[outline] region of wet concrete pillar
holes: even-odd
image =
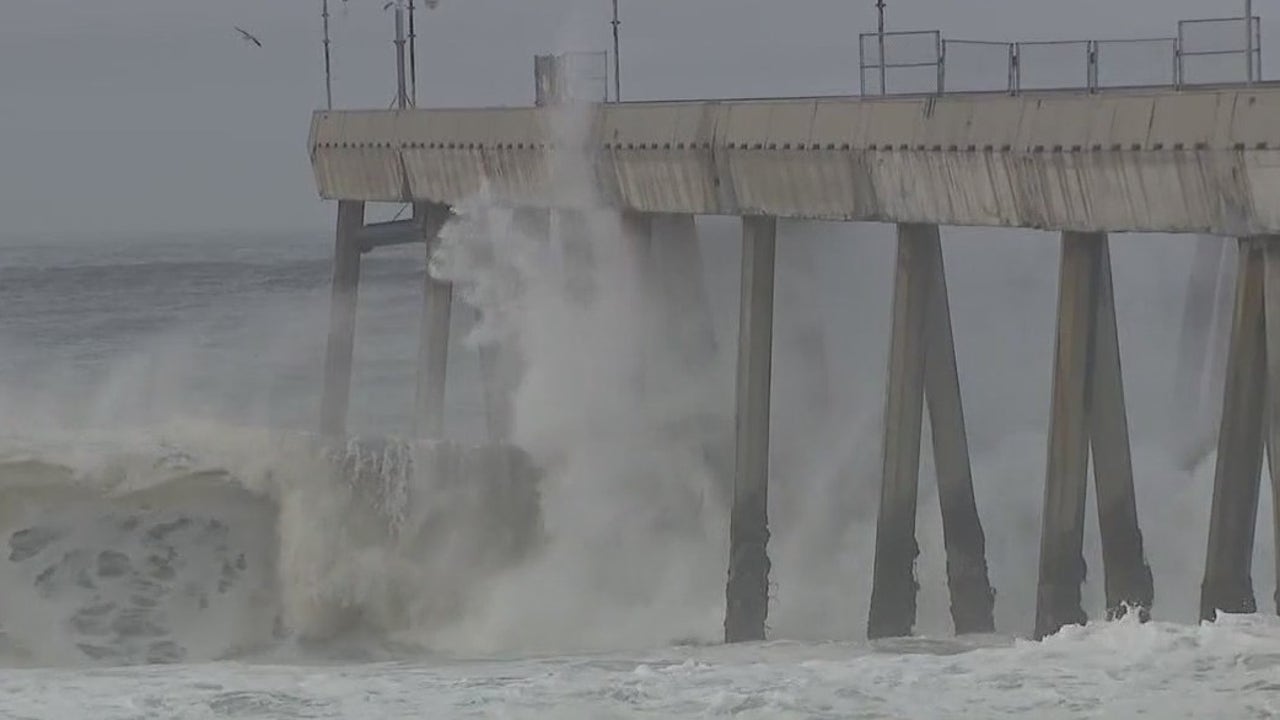
[[[874,582],[867,634],[871,639],[910,635],[915,621],[917,586],[913,568],[918,551],[915,533],[923,404],[928,403],[942,519],[953,624],[957,634],[994,631],[994,596],[985,559],[985,539],[975,501],[944,266],[937,225],[901,224],[898,228],[898,245],[884,429],[882,489],[877,527]]]
[[[1265,350],[1267,361],[1267,407],[1264,420],[1270,477],[1272,485],[1275,556],[1277,584],[1274,597],[1276,613],[1280,615],[1280,236],[1268,236],[1265,240]]]
[[[928,320],[930,313],[930,287],[935,281],[935,261],[940,262],[936,227],[910,224],[899,224],[884,422],[881,489],[877,523],[873,583],[867,630],[869,639],[910,635],[916,618],[917,583],[914,574],[914,563],[919,551],[915,536],[919,462],[925,386]]]
[[[1136,609],[1143,620],[1147,619],[1154,600],[1154,588],[1151,570],[1146,561],[1142,535],[1138,521],[1120,351],[1108,240],[1104,234],[1097,260],[1098,265],[1091,375],[1089,382],[1088,418],[1104,569],[1104,584],[1108,619],[1115,619],[1126,614],[1130,608]]]
[[[422,225],[428,262],[428,267],[424,276],[423,309],[420,321],[420,341],[415,399],[415,437],[430,439],[443,439],[445,427],[444,405],[449,351],[449,334],[451,322],[453,293],[452,284],[433,277],[430,270],[430,259],[438,244],[439,232],[448,216],[448,207],[434,204],[414,204],[414,216]]]
[[[1105,246],[1101,235],[1067,232],[1062,237],[1056,339],[1050,415],[1036,613],[1034,636],[1038,639],[1052,634],[1066,624],[1082,624],[1087,620],[1081,604],[1081,587],[1086,575],[1083,547],[1087,486],[1088,438],[1088,369],[1092,343],[1099,272],[1099,258]]]
[[[1265,241],[1256,237],[1239,241],[1239,266],[1220,426],[1205,573],[1201,591],[1200,615],[1202,620],[1214,620],[1219,611],[1229,613],[1251,613],[1257,611],[1251,576],[1251,566],[1260,484],[1265,398],[1267,356],[1266,349],[1265,292],[1267,269]]]
[[[1127,604],[1138,607],[1144,618],[1152,602],[1152,576],[1145,560],[1136,508],[1107,236],[1102,233],[1063,232],[1053,386],[1049,432],[1035,632],[1036,639],[1051,635],[1067,624],[1083,624],[1087,619],[1081,603],[1081,587],[1086,575],[1083,547],[1089,450],[1092,446],[1109,617],[1122,615]]]
[[[985,554],[985,537],[976,505],[958,372],[945,270],[937,225],[905,226],[903,232],[924,248],[929,257],[931,279],[926,323],[925,396],[929,414],[942,520],[953,625],[957,635],[994,632],[994,592],[990,584]]]
[[[730,556],[726,596],[725,642],[763,641],[768,608],[768,582],[770,563],[767,553],[768,531],[768,470],[774,283],[777,221],[774,217],[744,216],[736,395],[736,448],[733,495],[730,525]]]
[[[356,312],[362,250],[357,237],[364,223],[364,203],[357,201],[339,201],[335,239],[334,269],[332,282],[330,320],[324,368],[324,382],[321,407],[321,435],[332,440],[341,440],[345,437],[352,371]]]

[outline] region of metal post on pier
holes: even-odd
[[[1254,35],[1253,4],[1252,0],[1245,0],[1245,26],[1246,40],[1245,49],[1246,47],[1247,84],[1252,85],[1255,80],[1255,65],[1254,56],[1255,48]]]
[[[886,94],[886,69],[885,65],[886,61],[885,52],[885,0],[877,0],[876,5],[878,13],[878,43],[880,86],[880,95]]]
[[[620,31],[619,0],[613,0],[612,5],[613,14],[611,23],[613,32],[614,85],[614,102],[621,102],[620,87]]]
[[[330,52],[331,40],[329,21],[330,16],[328,0],[322,0],[323,41],[324,53],[325,82],[326,92],[326,108],[332,110],[333,106],[331,74],[331,50]]]

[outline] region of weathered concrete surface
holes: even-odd
[[[904,98],[842,98],[617,104],[561,108],[316,112],[309,143],[317,185],[323,198],[375,201],[426,200],[454,204],[478,192],[484,183],[498,204],[547,207],[581,202],[550,183],[553,152],[581,153],[595,175],[599,201],[641,212],[775,216],[793,218],[1029,227],[1081,231],[1169,231],[1241,236],[1280,232],[1280,87],[1257,86],[1180,92],[1150,90],[1091,94],[976,95]],[[584,129],[574,146],[566,146],[554,131],[571,112]]]
[[[324,368],[324,382],[321,406],[321,432],[324,437],[340,439],[345,436],[346,419],[348,410],[354,351],[354,339],[361,261],[361,247],[357,238],[364,221],[364,203],[356,201],[341,201],[338,207],[331,299],[330,320]]]
[[[768,528],[769,433],[777,219],[763,217],[743,218],[743,240],[736,394],[736,451],[733,497],[730,524],[730,554],[726,594],[725,639],[727,643],[765,640],[768,605],[768,581],[771,565],[767,552],[770,534]]]
[[[1266,396],[1265,280],[1266,272],[1266,239],[1248,238],[1240,240],[1240,260],[1222,415],[1220,425],[1205,572],[1201,590],[1200,619],[1213,621],[1218,613],[1254,613],[1257,608],[1252,582],[1252,560],[1260,490]]]

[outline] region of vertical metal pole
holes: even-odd
[[[881,95],[886,94],[885,40],[885,0],[877,0],[876,6],[878,11],[878,39],[880,90]]]
[[[397,108],[402,109],[407,108],[409,104],[406,86],[404,15],[403,0],[395,0],[395,37],[397,72]]]
[[[417,104],[416,59],[416,38],[415,15],[415,0],[409,0],[408,10],[409,28],[409,59],[410,89],[410,105],[416,108]]]
[[[619,0],[613,0],[612,4],[613,14],[612,22],[613,36],[614,72],[614,102],[620,102],[620,33]]]
[[[1252,0],[1245,0],[1245,20],[1246,44],[1247,83],[1252,84],[1255,79],[1254,44],[1253,10],[1253,5]]]
[[[331,65],[331,56],[330,49],[331,41],[329,23],[330,14],[329,9],[328,0],[322,0],[323,36],[326,96],[326,108],[332,110],[333,105],[332,98]]]
[[[937,93],[942,95],[945,91],[945,73],[946,45],[939,32],[935,37],[936,38],[937,58],[938,65],[937,72]]]

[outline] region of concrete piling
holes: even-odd
[[[343,200],[338,203],[329,329],[324,368],[324,382],[321,407],[321,435],[332,440],[342,440],[345,435],[353,362],[355,324],[362,251],[357,238],[364,223],[364,202]]]
[[[898,240],[884,425],[882,482],[877,524],[872,593],[867,630],[869,639],[910,635],[916,618],[917,583],[914,576],[914,563],[918,553],[915,529],[924,388],[927,319],[929,312],[929,287],[933,278],[933,256],[938,247],[926,227],[904,224],[898,226]]]
[[[1067,624],[1084,624],[1086,617],[1081,604],[1081,588],[1086,572],[1083,556],[1088,449],[1088,372],[1096,313],[1096,297],[1101,255],[1105,250],[1105,238],[1098,234],[1066,232],[1062,238],[1057,323],[1049,431],[1035,627],[1035,638],[1043,638]]]
[[[1154,601],[1153,577],[1147,563],[1137,513],[1126,407],[1108,240],[1102,235],[1098,263],[1091,376],[1089,383],[1088,418],[1104,569],[1104,583],[1108,619],[1115,619],[1135,608],[1145,620]]]
[[[1105,233],[1063,233],[1058,314],[1035,631],[1037,639],[1055,633],[1066,624],[1083,624],[1087,619],[1081,603],[1081,587],[1086,575],[1083,546],[1089,451],[1092,450],[1104,568],[1108,618],[1120,617],[1133,607],[1146,619],[1153,601],[1153,587],[1137,516],[1108,240]]]
[[[730,555],[726,595],[725,642],[763,641],[768,608],[768,582],[770,563],[767,552],[768,531],[768,473],[774,282],[777,220],[771,217],[749,216],[743,218],[743,240],[736,398],[736,451],[733,496],[730,524]]]
[[[1265,304],[1266,264],[1265,241],[1248,237],[1239,241],[1239,266],[1220,426],[1205,573],[1201,591],[1200,615],[1202,620],[1214,620],[1219,611],[1229,613],[1251,613],[1257,611],[1250,573],[1259,496],[1265,404],[1262,389],[1266,384]]]
[[[1276,573],[1277,583],[1274,598],[1276,612],[1280,615],[1280,237],[1270,236],[1265,239],[1265,341],[1267,364],[1267,409],[1264,418],[1269,471],[1272,485],[1273,513]]]
[[[918,553],[915,531],[924,402],[928,403],[942,517],[952,617],[957,634],[993,631],[994,594],[989,582],[985,556],[985,542],[974,495],[943,259],[937,225],[899,224],[883,443],[883,468],[868,635],[871,639],[909,635],[915,622],[917,586],[913,566]]]
[[[926,324],[925,396],[929,414],[943,528],[952,619],[956,635],[994,632],[994,592],[990,584],[985,554],[985,537],[977,509],[972,480],[971,466],[959,379],[944,263],[937,225],[909,227],[908,232],[921,244],[929,246],[931,283]]]
[[[415,399],[415,435],[420,438],[442,439],[444,434],[444,410],[453,292],[452,284],[433,277],[428,263],[438,244],[438,233],[444,222],[437,215],[448,210],[442,206],[414,204],[414,217],[422,223],[424,232],[428,267],[424,277],[422,315],[420,321],[420,341]]]

